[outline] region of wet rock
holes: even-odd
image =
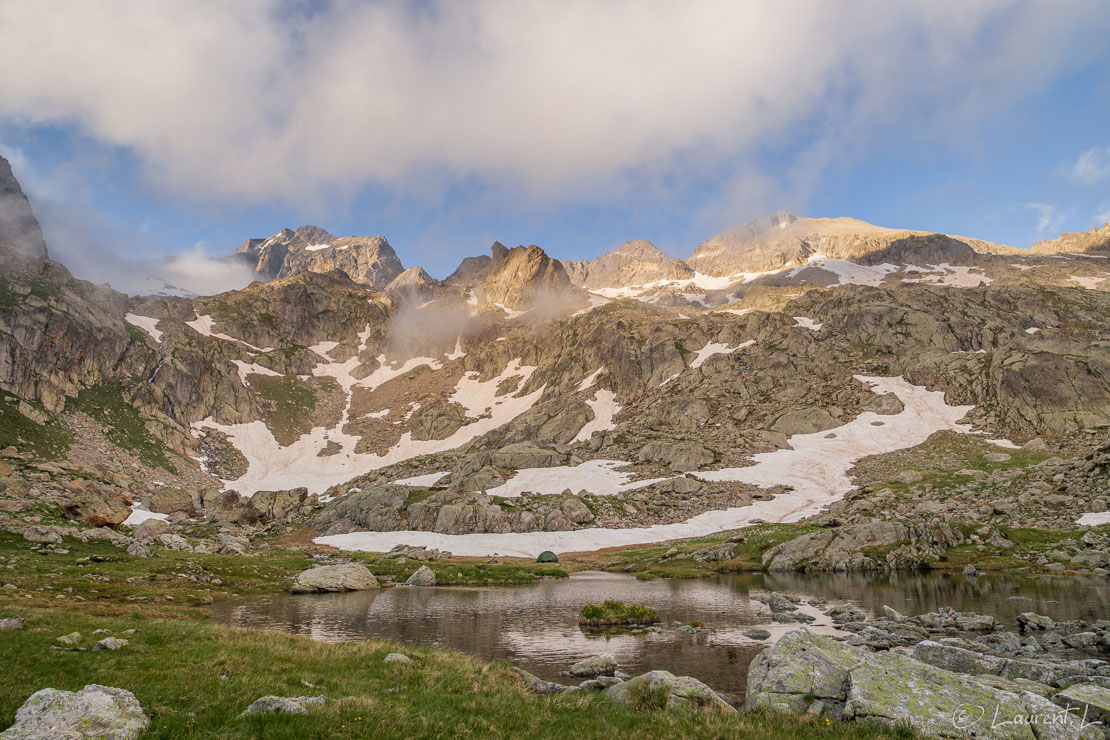
[[[732,714],[736,711],[725,699],[705,684],[689,676],[677,676],[667,671],[655,670],[610,687],[605,691],[605,695],[612,700],[624,703],[638,702],[643,695],[656,695],[664,697],[662,709],[673,710],[687,708],[695,708]]]
[[[354,563],[320,566],[306,570],[297,575],[291,588],[291,593],[336,592],[345,592],[378,588],[379,584],[371,572],[363,565]]]
[[[90,684],[76,692],[64,691],[48,688],[35,692],[17,711],[14,724],[0,735],[7,740],[31,740],[35,739],[74,740],[81,738],[108,738],[112,740],[133,740],[146,730],[149,721],[136,697],[130,692],[119,688]]]
[[[614,656],[610,654],[602,654],[578,662],[572,665],[568,671],[570,675],[581,678],[595,678],[599,676],[613,676],[617,669],[617,662]]]
[[[1054,628],[1055,622],[1051,618],[1031,612],[1020,613],[1016,620],[1020,629],[1025,630],[1048,630]]]

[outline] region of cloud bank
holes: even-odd
[[[1110,16],[1098,0],[945,2],[939,1],[780,4],[719,1],[598,0],[324,4],[323,10],[277,0],[54,1],[46,3],[0,2],[0,27],[7,29],[0,53],[0,122],[67,124],[100,142],[132,151],[154,185],[201,200],[299,201],[374,184],[420,192],[477,178],[546,199],[657,186],[685,170],[739,170],[751,151],[779,143],[786,128],[807,128],[813,143],[792,174],[800,187],[877,129],[933,129],[957,136],[982,112],[1008,103],[1099,49],[1110,26]],[[760,177],[732,172],[741,194]]]

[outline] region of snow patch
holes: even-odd
[[[128,313],[124,317],[126,322],[135,326],[143,330],[154,339],[156,343],[161,344],[163,333],[155,327],[161,319]]]
[[[798,326],[809,329],[813,331],[819,331],[823,327],[823,323],[816,323],[812,318],[795,316],[797,317],[793,317],[796,324]]]
[[[1085,289],[1094,289],[1108,277],[1110,277],[1110,275],[1104,275],[1100,276],[1088,277],[1074,276],[1068,278],[1069,280],[1078,284]]]
[[[244,341],[225,334],[213,331],[213,320],[211,316],[198,314],[196,320],[184,323],[195,330],[202,335],[233,342],[240,344],[258,353],[264,353],[272,351],[275,348],[261,348]]]
[[[579,310],[572,314],[571,313],[571,318],[587,313],[593,309],[611,302],[609,299],[602,295],[590,292],[587,307]]]
[[[582,381],[578,386],[576,390],[578,392],[582,392],[592,387],[594,384],[598,376],[605,370],[604,366],[600,367]]]
[[[133,527],[146,520],[155,519],[164,521],[168,520],[168,514],[156,513],[138,507],[138,505],[134,505],[130,514],[121,524]]]
[[[594,418],[586,423],[572,440],[572,443],[588,441],[594,432],[611,430],[617,427],[614,418],[621,408],[615,401],[615,394],[612,390],[599,389],[592,400],[587,400],[586,403],[593,412]]]
[[[1110,512],[1096,512],[1092,513],[1084,513],[1076,522],[1082,526],[1098,526],[1110,524]]]
[[[244,386],[250,386],[246,376],[253,374],[257,374],[280,377],[283,375],[273,370],[254,363],[249,363],[239,360],[233,360],[234,364],[237,366],[239,375]]]
[[[1028,334],[1035,334],[1042,330],[1038,327],[1031,327],[1024,330]]]
[[[753,339],[744,342],[734,347],[730,347],[726,344],[720,343],[709,342],[699,350],[697,352],[695,357],[688,367],[692,369],[698,368],[707,360],[714,355],[719,354],[728,354],[755,344],[755,340]]]
[[[488,495],[509,498],[520,497],[525,491],[540,495],[557,495],[568,489],[576,492],[584,489],[595,495],[609,496],[644,487],[666,479],[662,478],[629,482],[633,474],[629,472],[618,472],[616,468],[627,466],[628,462],[613,460],[591,460],[575,466],[560,466],[544,468],[528,468],[520,470],[508,482],[487,491]]]
[[[913,278],[903,278],[903,282],[919,282],[952,287],[978,287],[980,283],[989,284],[994,280],[989,277],[978,267],[954,265],[947,263],[941,263],[924,267],[912,265],[906,266],[906,272],[920,273],[921,277]],[[977,270],[977,274],[972,274],[971,270]]]
[[[447,360],[452,361],[459,360],[466,356],[467,353],[462,350],[461,343],[461,337],[457,337],[455,347],[453,351],[445,356]]]

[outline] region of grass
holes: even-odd
[[[130,396],[122,384],[112,382],[89,387],[82,390],[74,401],[75,408],[87,414],[106,429],[109,440],[118,447],[132,452],[149,465],[160,467],[175,475],[177,471],[168,455],[169,449],[151,434],[142,415],[126,399]]]
[[[38,459],[53,460],[63,455],[72,443],[73,437],[71,430],[56,418],[46,424],[39,424],[18,412],[18,398],[12,394],[5,391],[0,391],[0,447],[14,446],[25,452],[30,452]]]
[[[310,429],[312,424],[311,415],[316,408],[317,398],[314,388],[308,383],[293,376],[268,376],[259,375],[251,377],[251,384],[267,406],[267,425],[278,441],[284,443],[292,442]]]
[[[600,604],[589,604],[582,608],[578,621],[579,625],[594,627],[600,627],[624,625],[649,625],[660,621],[658,615],[654,609],[645,606],[626,603],[614,600],[607,600]]]
[[[597,693],[550,698],[531,695],[506,663],[487,664],[454,652],[408,647],[385,641],[330,644],[270,631],[232,628],[196,620],[94,617],[44,609],[14,609],[28,621],[24,630],[0,633],[0,648],[7,666],[0,676],[0,728],[10,725],[17,709],[32,692],[47,687],[76,690],[92,682],[132,690],[151,720],[147,738],[401,738],[424,737],[541,738],[559,737],[702,738],[904,738],[906,733],[863,725],[830,724],[818,719],[757,712],[730,716],[690,711],[663,712],[646,696],[643,709],[612,703]],[[284,696],[325,695],[332,701],[307,715],[238,716],[251,702],[267,693]],[[90,634],[98,628],[116,635],[128,629],[138,629],[124,649],[99,653],[54,649],[56,637],[76,631],[85,635],[80,647],[88,648],[97,637]],[[413,664],[384,664],[383,657],[390,652],[402,652],[413,658]]]

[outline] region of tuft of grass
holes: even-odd
[[[588,604],[581,610],[578,622],[580,626],[599,627],[630,625],[649,625],[659,621],[658,615],[653,608],[641,605],[629,604],[614,600],[607,600],[600,604]]]

